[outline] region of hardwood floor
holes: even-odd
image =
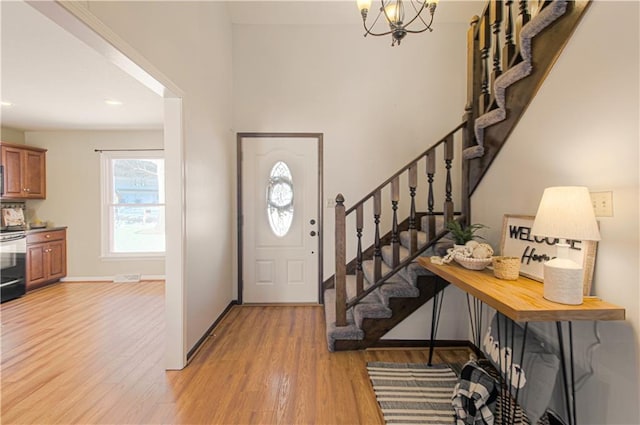
[[[164,371],[163,366],[164,336],[164,283],[156,281],[136,283],[60,283],[34,292],[1,306],[1,422],[5,424],[269,424],[383,424],[365,367],[367,361],[426,362],[427,350],[375,350],[335,353],[327,353],[322,308],[318,306],[235,306],[206,341],[191,363],[183,371]],[[435,362],[466,360],[467,349],[438,349]]]

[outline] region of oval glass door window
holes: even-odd
[[[292,176],[289,168],[286,163],[282,161],[278,161],[272,168],[270,173],[266,196],[267,200],[267,212],[270,226],[272,231],[276,236],[281,237],[285,236],[290,229],[293,221],[294,209],[293,204],[294,196]]]

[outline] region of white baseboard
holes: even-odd
[[[113,282],[115,276],[67,276],[69,277],[62,278],[60,282]],[[165,280],[165,275],[142,275],[140,279],[141,281],[150,280]]]

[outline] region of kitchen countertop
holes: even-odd
[[[67,226],[54,226],[52,227],[48,227],[31,229],[27,230],[27,234],[31,234],[35,233],[51,231],[62,230],[67,229]]]

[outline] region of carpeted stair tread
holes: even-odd
[[[329,351],[333,352],[336,339],[337,340],[360,340],[364,338],[364,332],[356,325],[352,309],[347,310],[347,326],[340,327],[336,326],[335,321],[336,321],[335,310],[336,297],[334,288],[331,288],[324,291],[326,329],[327,341]]]
[[[407,249],[410,247],[410,231],[401,231],[399,237],[401,246]],[[418,249],[424,246],[427,242],[427,234],[418,230],[417,235],[417,245]]]
[[[363,262],[362,266],[365,277],[371,284],[375,283],[373,278],[374,274],[374,260],[368,260]],[[396,275],[391,277],[387,280],[385,284],[396,283],[406,283],[402,277]],[[391,271],[391,269],[383,260],[381,266],[382,271],[381,276],[383,276],[387,273]]]
[[[362,323],[364,318],[388,318],[392,317],[392,310],[387,307],[379,302],[377,303],[369,303],[359,304],[354,307],[354,318],[356,326],[360,328],[362,327]]]
[[[444,216],[442,215],[436,215],[435,218],[435,234],[436,234],[443,230],[445,226],[444,220]],[[427,215],[423,215],[420,222],[421,225],[420,229],[424,232],[426,233],[428,229],[428,222],[429,216]]]
[[[420,292],[418,288],[407,282],[402,279],[399,281],[395,281],[390,283],[386,283],[379,288],[378,293],[383,301],[384,305],[389,306],[389,298],[414,298],[419,296]]]
[[[347,299],[351,300],[356,297],[357,293],[357,280],[356,275],[346,275],[346,281]],[[380,298],[375,293],[371,293],[364,298],[359,302],[368,304],[373,303],[380,304]],[[366,289],[372,285],[365,279],[363,279],[363,288]]]
[[[399,274],[403,277],[404,280],[410,283],[415,286],[417,285],[418,277],[421,276],[433,276],[433,273],[429,271],[417,263],[413,262],[406,267],[400,270]],[[432,250],[427,250],[428,252]]]
[[[392,264],[393,250],[391,245],[386,245],[381,248],[381,252],[384,263],[390,266]],[[401,245],[399,248],[399,259],[402,263],[409,255],[409,250]]]

